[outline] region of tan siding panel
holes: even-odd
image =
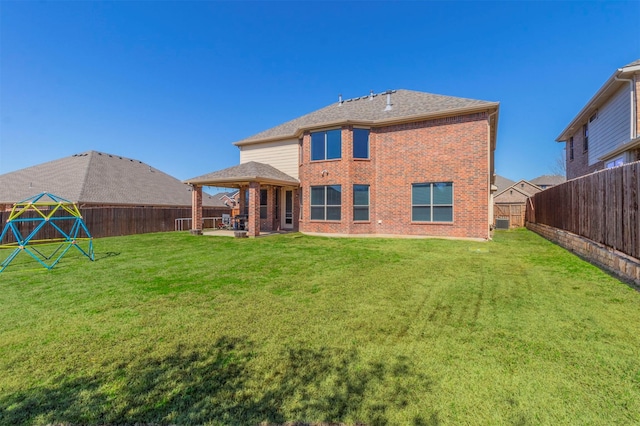
[[[271,142],[240,147],[240,163],[242,164],[250,161],[254,161],[270,165],[278,169],[292,177],[298,179],[299,157],[299,147],[298,140],[287,140],[285,141]]]

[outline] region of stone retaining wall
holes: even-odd
[[[575,234],[545,225],[527,222],[526,227],[530,230],[559,245],[598,266],[618,276],[624,280],[631,282],[640,287],[640,260],[629,256],[598,243]]]

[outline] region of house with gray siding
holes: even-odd
[[[640,106],[640,59],[616,70],[612,75],[581,110],[556,139],[557,142],[566,144],[566,177],[570,179],[600,170],[640,160],[640,138],[638,132],[640,125],[640,117],[638,113]]]

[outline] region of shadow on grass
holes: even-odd
[[[40,424],[57,423],[124,424],[147,423],[170,424],[200,424],[208,422],[215,424],[281,424],[287,422],[336,422],[355,421],[375,425],[389,424],[388,411],[397,412],[408,404],[417,382],[423,395],[430,391],[431,381],[416,374],[409,359],[400,357],[387,363],[362,363],[357,354],[328,349],[314,350],[300,349],[283,352],[271,371],[255,371],[249,365],[255,357],[255,348],[243,339],[221,338],[204,352],[180,348],[163,359],[149,358],[126,364],[106,366],[104,374],[88,377],[62,378],[52,383],[0,398],[0,424]],[[437,413],[429,413],[430,418],[415,417],[412,422],[417,425],[437,424]]]
[[[94,256],[94,261],[99,261],[108,258],[118,256],[122,253],[118,252],[101,252],[99,253],[95,253]]]

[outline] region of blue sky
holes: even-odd
[[[0,174],[93,149],[140,160],[182,180],[237,164],[240,152],[231,143],[337,101],[338,93],[348,98],[391,89],[404,89],[501,102],[495,171],[513,180],[551,173],[564,147],[554,139],[616,69],[640,58],[640,2],[151,2],[29,2],[0,0]]]

